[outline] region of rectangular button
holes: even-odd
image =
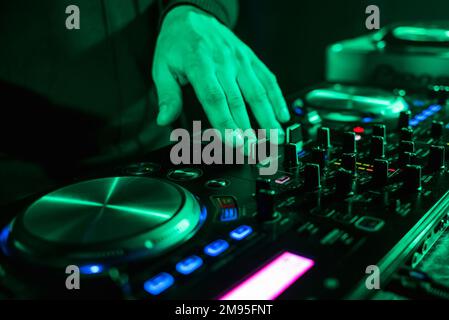
[[[164,291],[168,288],[173,285],[174,281],[174,277],[169,274],[164,272],[161,273],[148,280],[144,283],[144,289],[149,293],[153,295],[158,295]]]
[[[227,209],[221,209],[220,220],[220,221],[224,222],[233,221],[238,219],[238,212],[237,208],[229,208]]]
[[[283,176],[275,180],[276,183],[282,185],[283,185],[289,182],[292,179],[288,176]]]
[[[232,231],[231,230],[230,237],[233,238],[235,240],[241,240],[245,238],[253,232],[251,231],[253,231],[251,227],[246,225],[243,225],[239,227]]]
[[[385,222],[381,219],[376,218],[367,216],[363,216],[365,217],[360,218],[355,224],[356,227],[362,230],[370,232],[375,232],[379,230],[384,226]]]
[[[204,248],[205,255],[206,254],[210,256],[217,256],[224,252],[229,246],[228,242],[224,241],[226,240],[219,239],[211,243]]]
[[[203,260],[199,257],[195,255],[192,255],[181,261],[177,263],[176,268],[178,272],[183,274],[186,275],[190,274],[197,269],[203,264]]]

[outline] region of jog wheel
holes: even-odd
[[[7,249],[14,255],[32,262],[52,266],[66,266],[70,264],[97,263],[112,263],[147,257],[155,257],[184,242],[193,236],[199,228],[203,219],[199,203],[191,193],[176,184],[163,180],[141,177],[114,177],[86,181],[67,186],[45,195],[33,203],[13,221]]]
[[[403,97],[395,95],[388,91],[376,88],[335,84],[325,84],[306,91],[293,104],[296,113],[302,112],[301,106],[306,108],[308,112],[314,111],[319,115],[326,125],[334,127],[341,125],[350,125],[355,126],[370,123],[382,123],[392,128],[396,127],[399,116],[402,111],[408,110],[408,105]]]

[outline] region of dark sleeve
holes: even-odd
[[[224,24],[231,28],[235,26],[237,20],[238,14],[238,0],[162,0],[162,10],[161,21],[170,10],[179,5],[192,5],[205,11],[213,15]]]

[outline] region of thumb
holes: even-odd
[[[168,69],[164,68],[154,75],[154,80],[158,97],[159,111],[157,118],[157,124],[160,126],[164,126],[168,125],[174,121],[178,118],[181,112],[182,108],[182,92],[180,86],[171,72]]]

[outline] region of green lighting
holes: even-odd
[[[67,197],[63,197],[53,196],[48,195],[41,198],[41,201],[46,201],[50,202],[68,204],[79,205],[92,206],[97,207],[101,207],[104,205],[102,204],[97,202],[72,198]]]
[[[350,94],[326,89],[318,89],[309,93],[308,96],[309,100],[316,99],[329,99],[345,101],[351,100],[350,101],[363,103],[370,104],[374,104],[379,105],[388,106],[392,103],[390,99],[386,99],[371,97],[355,95]]]
[[[147,209],[134,208],[132,207],[117,205],[106,205],[104,206],[110,209],[118,210],[129,213],[133,213],[138,214],[147,215],[163,219],[167,219],[171,218],[171,215],[147,210]]]
[[[105,200],[105,203],[108,203],[109,200],[116,187],[118,183],[119,179],[118,177],[115,177],[109,188],[108,193]]]
[[[342,45],[338,43],[338,44],[333,45],[331,49],[332,51],[337,52],[341,52],[343,50],[343,46]]]
[[[190,225],[190,222],[186,219],[181,220],[178,224],[177,224],[175,228],[181,233],[182,233],[186,230],[187,230]]]
[[[439,28],[432,28],[412,27],[408,27],[404,26],[402,27],[397,27],[393,32],[394,36],[399,39],[409,41],[420,41],[427,42],[425,41],[442,42],[449,42],[449,31],[445,29]]]

